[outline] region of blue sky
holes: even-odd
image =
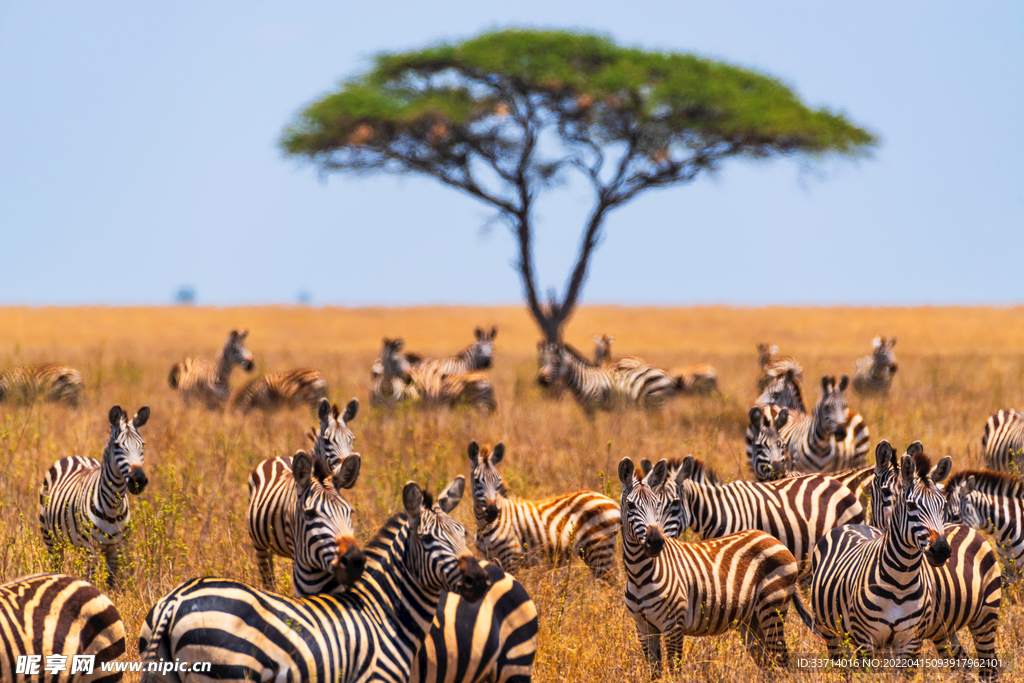
[[[500,226],[483,229],[491,214],[481,205],[425,178],[319,179],[314,169],[283,157],[275,145],[283,128],[302,106],[366,67],[370,56],[511,26],[574,28],[608,34],[622,44],[716,57],[781,78],[813,106],[832,106],[881,136],[883,144],[871,160],[806,168],[792,161],[726,164],[719,175],[642,197],[612,215],[582,298],[584,303],[707,304],[1004,304],[1024,301],[1024,3],[870,2],[614,2],[422,3],[109,2],[0,4],[0,304],[168,303],[182,284],[194,286],[199,304],[290,303],[306,291],[315,304],[507,303],[522,300],[511,236]],[[542,290],[564,286],[588,207],[587,197],[571,186],[542,202],[537,219],[537,261]]]

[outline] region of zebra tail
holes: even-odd
[[[172,366],[172,367],[168,377],[168,383],[172,389],[178,389],[179,377],[181,369],[181,364],[176,364]]]
[[[824,635],[815,627],[813,617],[801,598],[799,588],[794,592],[793,599],[794,605],[799,616],[813,635],[820,639],[825,640]]]
[[[156,623],[152,632],[151,637],[144,650],[140,649],[139,659],[144,662],[150,662],[160,660],[161,645],[171,622],[175,616],[179,605],[178,597],[176,597],[171,601],[162,605],[163,611],[157,616]],[[155,683],[159,681],[167,681],[166,674],[162,675],[145,672],[141,679],[141,683]],[[170,658],[169,648],[167,648],[166,658]]]

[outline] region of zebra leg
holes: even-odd
[[[787,604],[773,601],[769,604],[764,605],[757,616],[758,622],[749,625],[751,634],[759,639],[757,643],[747,643],[748,650],[754,658],[764,668],[771,666],[786,669],[789,665],[789,655],[785,640],[785,620]],[[759,660],[750,649],[755,644],[764,663]]]
[[[256,548],[259,570],[263,587],[269,590],[274,590],[276,586],[273,567],[273,554],[269,549],[261,548]]]
[[[996,651],[996,639],[999,622],[999,610],[997,604],[988,610],[984,617],[969,626],[975,645],[977,659],[981,660],[987,665],[981,667],[978,673],[981,680],[997,680],[1000,675],[1000,668],[992,665],[997,656]],[[959,655],[963,657],[967,655]]]
[[[683,644],[685,636],[684,630],[681,626],[677,625],[664,635],[665,658],[668,670],[672,678],[676,678],[681,664]]]
[[[661,632],[640,613],[632,613],[631,615],[635,621],[642,651],[652,671],[652,678],[657,679],[661,678],[662,669],[661,660]]]
[[[115,546],[110,546],[105,549],[104,555],[108,572],[107,579],[107,585],[108,589],[113,589],[120,586],[119,565],[119,549]]]

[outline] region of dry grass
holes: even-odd
[[[361,480],[350,493],[363,539],[400,505],[401,484],[412,478],[437,490],[458,474],[469,474],[465,449],[469,439],[510,446],[503,472],[513,492],[530,498],[588,487],[618,498],[615,464],[624,456],[653,458],[691,453],[707,458],[727,477],[747,477],[742,442],[746,412],[755,395],[756,342],[771,340],[803,363],[811,396],[818,397],[817,376],[851,372],[855,359],[868,353],[873,335],[898,335],[899,373],[888,401],[866,401],[851,395],[852,407],[864,415],[875,443],[883,436],[899,447],[920,438],[933,455],[953,455],[957,467],[980,465],[980,438],[985,418],[1000,407],[1024,407],[1024,309],[869,309],[588,308],[572,321],[567,338],[589,354],[593,332],[616,336],[615,353],[639,355],[666,368],[706,360],[719,370],[722,396],[678,400],[658,415],[627,412],[601,415],[590,424],[569,397],[552,403],[534,388],[536,329],[520,307],[495,308],[329,309],[294,308],[0,309],[0,370],[23,363],[57,360],[80,368],[88,388],[83,408],[75,411],[50,406],[0,407],[0,538],[0,581],[49,568],[37,527],[38,488],[47,467],[58,458],[76,454],[99,457],[107,433],[106,412],[115,402],[131,412],[148,403],[154,412],[146,428],[148,489],[132,502],[135,525],[125,589],[112,595],[129,629],[131,658],[137,657],[135,638],[149,606],[178,583],[193,576],[219,574],[250,582],[259,580],[244,523],[247,473],[261,459],[307,447],[305,433],[316,421],[309,411],[246,418],[186,409],[167,385],[168,369],[188,354],[213,357],[231,327],[248,328],[258,372],[314,365],[327,375],[336,402],[357,396],[364,402],[353,427],[364,462]],[[541,610],[541,639],[535,674],[538,681],[645,681],[646,675],[631,621],[623,607],[621,586],[597,583],[579,566],[559,570],[531,569],[520,576]],[[383,336],[405,336],[408,348],[430,354],[448,354],[470,342],[476,324],[499,325],[494,376],[500,406],[495,416],[484,416],[467,409],[453,412],[374,412],[366,402],[369,367]],[[687,640],[686,677],[731,681],[758,677],[736,636]],[[998,651],[1011,658],[1023,654],[1024,607],[1006,605]],[[787,635],[793,652],[824,653],[792,613]],[[290,591],[290,563],[278,562],[279,589]],[[468,500],[455,513],[470,529],[473,525]],[[68,557],[65,571],[81,572],[82,557]],[[815,680],[838,677],[795,674],[792,679]]]

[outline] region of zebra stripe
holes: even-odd
[[[875,337],[873,341],[873,350],[872,355],[861,358],[856,362],[853,383],[854,390],[861,395],[874,395],[878,394],[887,395],[893,378],[898,368],[893,348],[896,343],[896,338]]]
[[[247,383],[232,399],[233,409],[246,413],[256,409],[266,411],[305,406],[316,406],[320,400],[326,398],[328,391],[326,379],[321,371],[311,368],[303,368],[287,372],[269,373]]]
[[[239,582],[218,578],[203,578],[187,581],[159,600],[147,614],[138,644],[143,661],[172,660],[213,662],[209,678],[235,681],[266,680],[348,683],[367,681],[407,681],[411,675],[414,656],[424,639],[437,609],[442,591],[456,592],[470,602],[479,601],[487,590],[489,578],[465,545],[465,529],[448,515],[460,501],[466,484],[460,476],[438,497],[437,505],[412,481],[402,490],[405,512],[391,517],[365,549],[367,560],[363,575],[349,591],[298,599],[263,591]]]
[[[254,468],[248,479],[249,497],[247,520],[250,537],[257,554],[262,584],[267,589],[274,588],[273,554],[292,559],[295,552],[293,524],[295,518],[296,500],[295,480],[292,475],[293,458],[278,457],[265,460]],[[311,431],[309,435],[313,442],[312,456],[318,467],[322,466],[335,475],[335,489],[351,488],[358,477],[361,461],[359,454],[354,451],[354,436],[347,425],[358,413],[359,401],[354,398],[349,402],[344,415],[324,397],[318,406],[319,431]]]
[[[567,387],[584,411],[591,416],[598,409],[611,411],[616,390],[616,381],[611,371],[606,366],[593,366],[575,349],[569,345],[556,342],[539,342],[538,347],[538,373],[535,381],[542,387],[556,391]]]
[[[1024,464],[1024,414],[1013,410],[1000,410],[988,419],[985,426],[982,442],[986,467],[990,469],[1011,472],[1018,474]]]
[[[615,339],[607,335],[595,336],[594,366],[604,366],[614,373],[625,375],[620,380],[623,387],[619,390],[630,396],[631,374],[643,376],[640,368],[647,368],[646,372],[648,385],[662,393],[651,396],[655,405],[659,405],[663,400],[678,394],[709,394],[718,391],[717,373],[714,367],[708,364],[697,364],[673,369],[666,372],[647,365],[642,359],[635,357],[625,357],[612,361],[611,344]],[[664,379],[656,374],[662,372],[676,385],[664,390]]]
[[[493,412],[497,407],[493,384],[486,374],[479,372],[448,374],[440,366],[433,364],[422,366],[412,363],[410,355],[402,352],[404,340],[384,338],[380,357],[372,365],[370,399],[373,406],[392,407],[404,402],[429,404],[453,407],[461,403],[467,403]]]
[[[249,331],[240,332],[232,330],[225,345],[217,358],[213,361],[190,357],[173,366],[168,377],[170,388],[178,390],[187,406],[200,401],[207,409],[214,410],[223,408],[227,403],[230,392],[229,382],[232,369],[236,364],[250,373],[254,367],[253,357],[244,344]]]
[[[622,513],[623,554],[626,571],[625,603],[637,626],[641,647],[658,678],[662,668],[662,633],[669,668],[675,673],[682,653],[683,637],[719,635],[738,628],[752,658],[761,667],[788,667],[788,654],[784,637],[784,619],[794,593],[798,572],[797,562],[786,546],[762,531],[746,531],[710,541],[684,543],[675,538],[681,520],[674,518],[674,486],[668,476],[667,461],[661,460],[644,479],[640,480],[630,459],[625,457],[618,467],[622,488]]]
[[[538,619],[536,606],[522,585],[512,575],[483,560],[481,564],[492,585],[479,603],[469,603],[454,593],[443,593],[429,632],[416,657],[411,678],[411,683],[528,683],[531,679],[537,647]]]
[[[772,419],[770,411],[754,406],[749,413],[750,425],[747,432],[754,436],[749,440],[747,448],[748,463],[756,481],[774,481],[788,476],[793,470],[793,454],[785,447],[779,433],[789,418],[789,408],[782,408]]]
[[[574,556],[581,557],[597,577],[606,577],[612,570],[615,545],[620,519],[619,508],[614,501],[597,493],[585,491],[557,496],[539,501],[523,500],[510,495],[496,467],[503,459],[505,448],[501,442],[491,452],[472,441],[467,449],[472,468],[471,478],[474,509],[477,525],[476,545],[483,555],[507,571],[535,564],[542,555],[555,564]]]
[[[49,680],[56,681],[99,681],[111,683],[122,680],[121,673],[101,673],[100,664],[116,660],[125,653],[125,629],[119,613],[109,598],[88,582],[62,574],[38,574],[24,577],[0,585],[0,680],[12,683]],[[54,655],[65,656],[66,674],[47,676],[41,664],[39,675],[18,674],[16,665],[19,657],[29,655],[46,657]],[[74,655],[91,655],[95,658],[94,675],[70,675]]]
[[[777,377],[771,378],[760,395],[755,401],[753,406],[762,408],[773,405],[801,413],[807,413],[802,384],[790,369],[785,373]]]
[[[947,456],[934,467],[923,451],[901,458],[899,477],[894,488],[892,510],[885,528],[880,534],[872,527],[852,525],[833,530],[820,541],[813,554],[811,592],[813,620],[797,599],[798,612],[810,627],[825,638],[830,658],[838,657],[846,643],[852,643],[859,656],[869,656],[885,650],[901,657],[917,657],[923,640],[928,634],[936,604],[935,574],[923,568],[924,559],[934,566],[942,566],[952,553],[944,534],[945,497],[937,485],[949,472],[952,460]],[[876,460],[882,464],[891,457],[891,446],[883,440],[876,450]]]
[[[425,358],[417,361],[413,364],[423,373],[435,373],[447,375],[453,375],[464,374],[480,370],[489,369],[493,363],[494,351],[494,345],[493,341],[497,333],[496,325],[489,330],[477,327],[474,331],[476,342],[468,346],[456,355],[439,359]]]
[[[7,402],[29,404],[41,397],[48,402],[62,402],[72,407],[78,407],[81,394],[84,389],[84,383],[79,372],[70,367],[54,363],[47,363],[13,368],[0,374],[0,403]]]
[[[1008,583],[1014,582],[1021,576],[1021,569],[1024,564],[1024,481],[1008,473],[989,470],[968,470],[953,475],[947,485],[947,492],[956,491],[964,486],[967,480],[974,478],[973,490],[958,495],[953,499],[959,501],[964,508],[960,516],[964,523],[981,532],[991,534],[994,538],[996,551],[1003,560],[1003,578]]]
[[[764,391],[771,381],[785,375],[791,371],[793,381],[799,384],[802,380],[803,369],[799,362],[789,356],[778,355],[779,348],[775,345],[760,342],[757,346],[760,372],[757,384],[758,391]],[[806,412],[806,408],[800,407],[801,412]]]
[[[138,496],[149,482],[144,471],[144,441],[138,431],[149,420],[150,408],[144,405],[131,420],[119,406],[113,406],[109,412],[110,434],[101,462],[88,457],[73,456],[56,461],[47,472],[39,493],[40,506],[39,521],[43,540],[54,562],[59,562],[63,543],[91,550],[94,554],[104,556],[108,570],[107,583],[112,588],[119,575],[119,554],[125,543],[130,514],[127,492]]]

